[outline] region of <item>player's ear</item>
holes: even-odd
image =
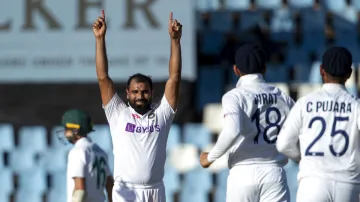
[[[325,72],[322,65],[320,65],[320,73],[321,77],[324,77],[325,76]]]
[[[266,65],[265,65],[261,73],[264,75],[266,73],[267,67]]]
[[[233,70],[236,76],[240,77],[240,71],[235,64],[233,67]]]

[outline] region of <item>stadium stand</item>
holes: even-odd
[[[354,64],[354,72],[347,84],[348,90],[357,96],[360,87],[358,65],[360,58],[358,19],[360,8],[360,0],[291,0],[196,0],[197,9],[196,14],[198,48],[198,78],[196,85],[194,105],[201,118],[198,123],[174,124],[171,129],[168,140],[166,171],[164,180],[168,202],[205,202],[210,201],[225,202],[227,172],[225,156],[219,164],[214,164],[210,170],[205,170],[199,167],[198,159],[200,151],[209,150],[222,128],[221,96],[235,84],[237,79],[232,72],[233,56],[237,46],[248,41],[258,41],[270,53],[268,69],[265,78],[279,87],[295,99],[299,98],[319,88],[322,83],[318,71],[322,53],[328,46],[339,45],[349,47],[353,54]],[[71,145],[64,145],[55,134],[63,128],[55,127],[50,130],[42,126],[25,126],[16,131],[11,124],[2,124],[0,128],[1,139],[0,144],[0,202],[16,201],[37,202],[62,202],[66,200],[66,157]],[[106,125],[95,125],[95,131],[89,136],[108,152],[110,161],[113,162],[112,145],[109,130]],[[290,160],[285,168],[291,193],[292,201],[295,201],[297,185],[296,177],[298,170],[298,165]]]

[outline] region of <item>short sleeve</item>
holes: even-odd
[[[117,118],[121,112],[127,108],[126,105],[121,99],[118,95],[117,92],[112,98],[109,103],[105,106],[103,106],[107,120],[110,123],[116,121]]]
[[[165,119],[171,119],[171,121],[174,117],[176,113],[176,112],[171,106],[164,95],[161,100],[159,105],[158,110],[160,110],[163,115],[164,115]]]
[[[71,178],[78,177],[82,178],[85,177],[86,163],[86,156],[85,151],[84,151],[80,149],[73,149],[69,152],[68,159],[68,174]]]

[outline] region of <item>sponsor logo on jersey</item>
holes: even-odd
[[[158,132],[160,131],[160,127],[159,125],[143,126],[136,126],[136,125],[131,123],[127,123],[126,128],[125,126],[125,131],[129,132],[144,133]]]
[[[135,118],[139,118],[141,117],[137,114],[133,114],[131,115]]]

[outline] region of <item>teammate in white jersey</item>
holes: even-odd
[[[299,99],[291,111],[278,137],[277,148],[279,151],[295,161],[300,161],[298,177],[299,185],[297,195],[297,202],[350,202],[359,201],[360,185],[360,105],[358,100],[345,90],[345,83],[352,73],[352,57],[350,52],[346,48],[338,47],[333,47],[326,51],[323,56],[320,73],[324,82],[322,89],[312,93]]]
[[[236,75],[240,77],[235,88],[225,94],[222,99],[222,104],[225,121],[224,127],[220,134],[214,147],[210,153],[202,153],[200,157],[200,163],[205,168],[209,167],[214,161],[222,156],[229,150],[229,157],[228,164],[230,171],[228,178],[226,200],[228,202],[251,202],[255,201],[266,202],[282,202],[289,201],[289,195],[285,171],[282,166],[287,163],[287,158],[276,150],[275,144],[277,139],[277,135],[291,108],[294,102],[291,98],[278,88],[265,82],[263,75],[266,69],[266,53],[259,46],[251,44],[246,44],[237,51],[235,56],[236,64],[233,69]]]
[[[91,142],[87,135],[89,132],[93,131],[91,117],[84,111],[76,109],[72,109],[65,112],[62,118],[62,123],[65,128],[65,136],[70,143],[74,144],[74,146],[70,151],[68,155],[67,180],[67,202],[104,202],[106,198],[104,192],[105,188],[110,202],[111,202],[112,190],[114,182],[109,167],[107,154],[95,143]]]
[[[182,25],[172,18],[172,13],[170,14],[169,25],[169,31],[171,42],[171,53],[169,65],[169,78],[166,83],[164,95],[158,104],[152,105],[153,88],[151,78],[141,74],[135,74],[129,78],[126,91],[128,106],[122,101],[114,89],[114,85],[108,74],[108,65],[105,47],[105,34],[106,30],[105,17],[104,12],[94,24],[94,32],[96,40],[96,68],[103,106],[110,127],[113,145],[114,159],[114,178],[115,182],[113,190],[113,202],[146,202],[148,201],[165,202],[165,189],[163,184],[164,168],[166,157],[166,148],[168,133],[174,117],[177,107],[181,77],[181,51],[180,40],[182,31]]]

